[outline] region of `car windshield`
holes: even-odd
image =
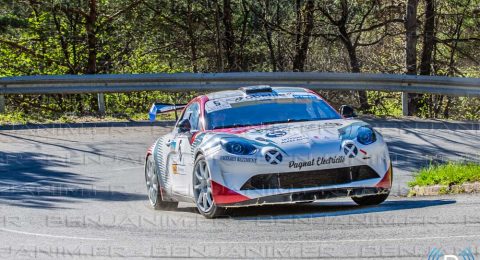
[[[205,104],[206,108],[206,121],[207,129],[215,129],[239,127],[257,125],[306,121],[340,119],[340,115],[324,101],[318,98],[313,98],[280,98],[256,100],[237,102],[230,102],[219,100],[213,100],[209,101]]]

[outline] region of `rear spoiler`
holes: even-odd
[[[177,111],[186,107],[186,104],[176,104],[158,103],[154,103],[151,107],[149,113],[149,118],[151,122],[155,121],[157,113],[158,114],[165,113],[175,111],[175,117],[177,120]]]

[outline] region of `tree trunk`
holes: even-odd
[[[217,71],[219,72],[224,72],[223,55],[222,40],[220,24],[221,11],[218,2],[218,0],[215,0],[215,16],[216,36],[216,59]]]
[[[197,45],[194,31],[193,27],[192,12],[192,4],[191,0],[189,0],[187,4],[187,9],[188,7],[187,14],[187,33],[189,38],[189,42],[191,54],[191,62],[192,70],[194,73],[198,72],[197,59]]]
[[[416,32],[417,28],[417,14],[418,0],[407,0],[407,4],[405,20],[404,24],[406,33],[406,41],[405,45],[406,55],[406,74],[413,75],[417,75],[417,55],[416,50],[417,40],[417,36]],[[416,94],[409,94],[408,108],[408,115],[412,115],[416,114],[417,110],[417,101]]]
[[[417,12],[418,0],[407,0],[407,7],[405,19],[405,24],[404,24],[406,32],[406,69],[407,69],[406,73],[412,75],[417,75],[417,55],[416,50],[417,40],[417,36],[416,32],[417,28]]]
[[[294,49],[296,54],[297,53],[299,48],[300,48],[301,35],[302,29],[302,21],[301,8],[301,4],[302,0],[296,0],[295,3],[296,20],[295,29],[295,44]]]
[[[248,62],[249,64],[248,58],[245,58],[245,53],[244,53],[246,42],[247,44],[247,31],[250,13],[250,12],[245,1],[246,0],[242,0],[242,9],[243,17],[241,34],[239,40],[238,39],[239,45],[237,55],[237,70],[239,69],[242,71],[248,71]]]
[[[430,75],[431,73],[432,56],[435,44],[435,11],[434,0],[425,0],[426,9],[425,10],[425,21],[423,43],[423,47],[421,60],[420,67],[420,75]]]
[[[263,25],[265,32],[266,41],[269,52],[270,62],[272,67],[272,71],[276,73],[277,69],[275,54],[274,48],[272,40],[272,30],[270,26],[269,26],[267,22],[264,22]],[[267,13],[269,12],[270,8],[270,0],[266,0],[265,3],[265,9],[264,16],[263,20],[266,21],[267,19]]]
[[[314,19],[313,15],[314,11],[314,0],[308,0],[305,5],[305,22],[304,20],[305,28],[301,35],[301,41],[299,48],[297,48],[296,53],[293,64],[293,71],[299,71],[303,72],[304,70],[305,63],[307,56],[311,34],[314,26]]]
[[[97,12],[97,0],[89,0],[89,13],[86,18],[85,27],[87,35],[88,60],[86,74],[95,74],[97,71],[97,38],[96,34]]]
[[[444,111],[444,118],[448,119],[450,115],[450,108],[452,104],[453,97],[449,96],[447,96],[447,101]]]
[[[86,74],[97,74],[97,37],[96,33],[97,13],[97,0],[89,0],[88,4],[89,10],[87,17],[86,15],[85,27],[87,35],[87,39],[88,59],[87,65]],[[97,95],[93,94],[95,95],[91,95],[90,106],[91,109],[94,110],[98,107]]]
[[[283,42],[281,37],[277,36],[277,66],[279,71],[285,71],[286,66],[285,63],[284,48],[282,46]],[[281,8],[284,6],[279,2],[281,1],[277,1],[276,13],[276,17],[275,17],[277,26],[281,26],[282,25]]]
[[[223,23],[225,32],[224,33],[224,49],[227,61],[227,71],[237,71],[237,63],[236,65],[237,60],[235,50],[235,37],[233,27],[233,20],[231,4],[231,0],[223,0]]]
[[[424,28],[423,43],[421,59],[419,71],[419,75],[431,75],[432,59],[433,52],[435,45],[435,31],[435,11],[434,0],[425,0],[425,21]],[[430,112],[433,112],[434,108],[433,96],[429,94],[430,98],[430,102],[424,102],[425,95],[421,94],[417,94],[417,108],[423,108],[428,107]],[[433,113],[429,115],[431,117]]]
[[[349,58],[351,70],[352,73],[360,73],[361,71],[361,67],[359,63],[358,58],[356,51],[356,47],[352,42],[348,34],[346,29],[345,24],[339,26],[340,37],[343,44],[347,51]],[[365,111],[370,109],[370,106],[368,102],[368,96],[366,91],[362,90],[358,92],[360,106],[360,110],[364,110]]]

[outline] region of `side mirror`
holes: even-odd
[[[342,105],[340,108],[340,113],[343,117],[348,118],[352,118],[357,117],[357,113],[356,115],[354,108],[348,105]]]
[[[191,125],[189,119],[184,119],[180,120],[177,126],[178,132],[179,133],[185,133],[190,132],[191,128]]]

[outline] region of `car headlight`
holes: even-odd
[[[224,150],[225,150],[229,153],[237,155],[251,155],[257,152],[257,148],[251,144],[247,142],[241,141],[234,141],[222,140],[221,144]]]
[[[357,141],[362,144],[364,145],[368,145],[374,143],[376,140],[376,135],[372,128],[364,126],[360,127],[359,127],[357,131]]]

